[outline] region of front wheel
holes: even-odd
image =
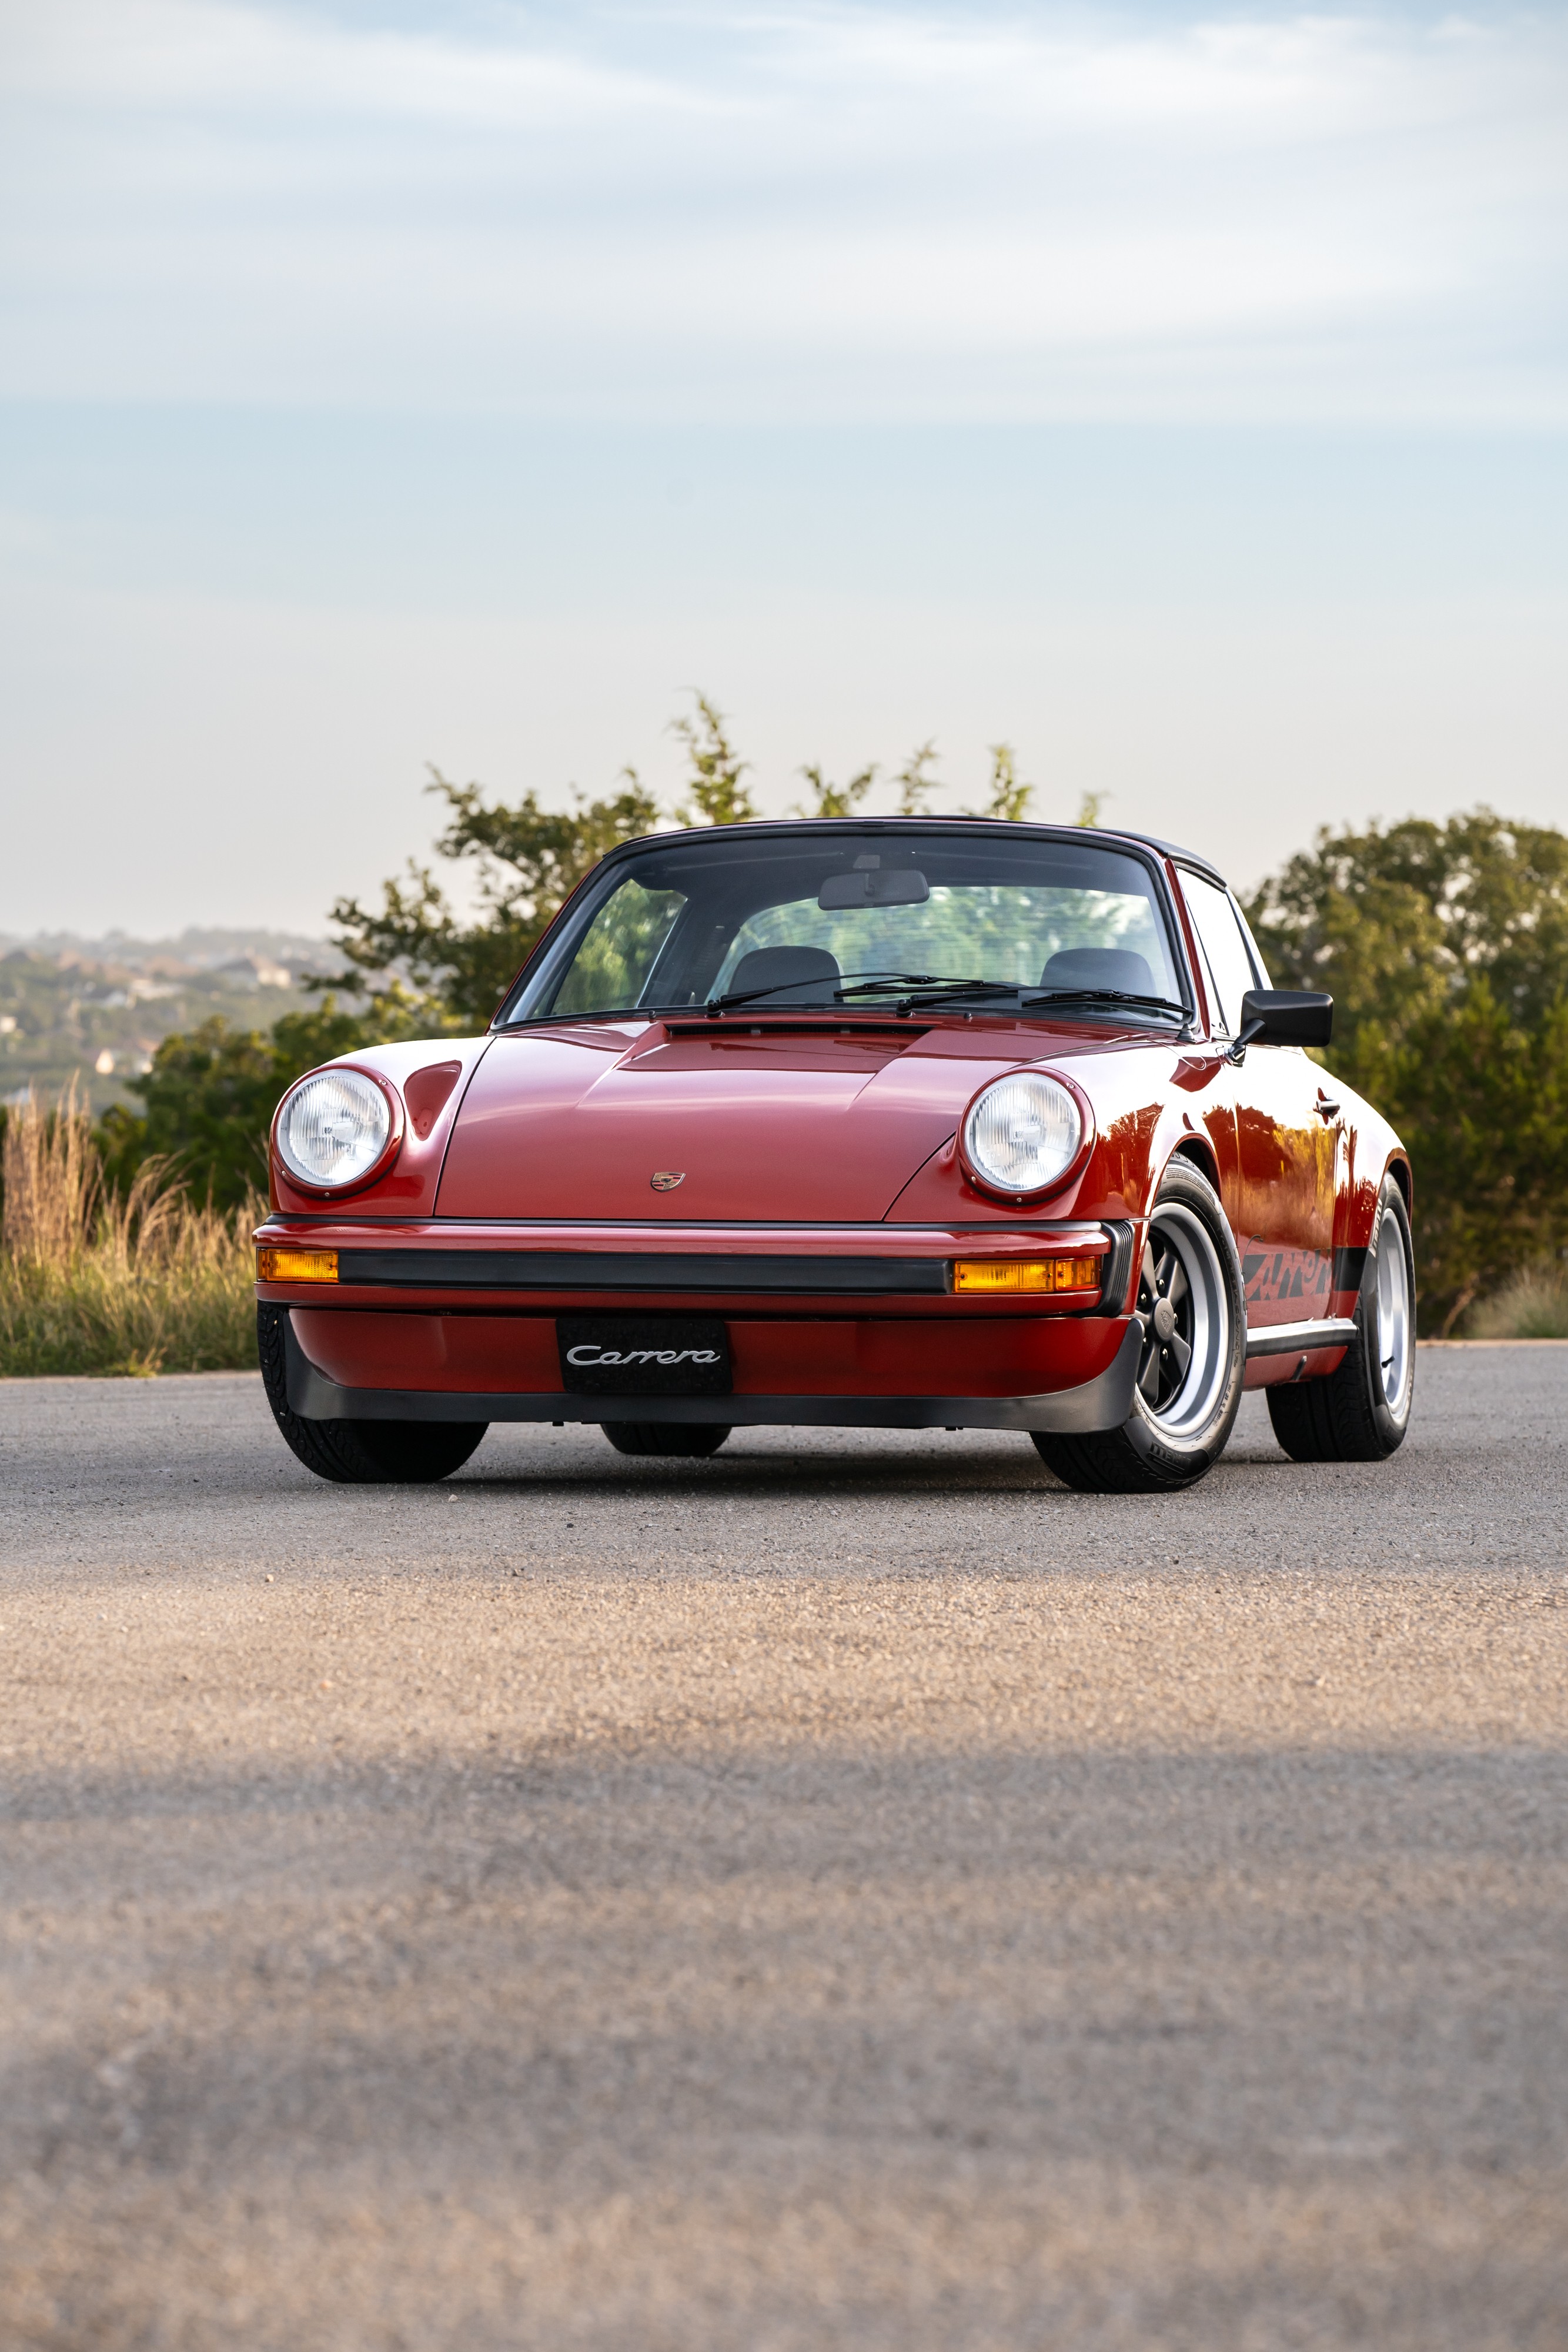
[[[257,1307],[258,1354],[267,1397],[282,1436],[297,1457],[318,1476],[333,1483],[369,1484],[436,1483],[451,1475],[471,1456],[487,1431],[487,1423],[413,1422],[362,1419],[313,1420],[294,1413],[288,1405],[282,1322],[283,1308],[263,1302]]]
[[[1297,1461],[1375,1461],[1388,1458],[1404,1441],[1412,1407],[1415,1362],[1415,1281],[1411,1231],[1402,1192],[1395,1181],[1387,1178],[1382,1186],[1354,1316],[1355,1335],[1338,1370],[1324,1379],[1270,1385],[1265,1394],[1275,1436],[1286,1454]]]
[[[605,1436],[615,1449],[626,1454],[691,1458],[712,1455],[731,1434],[730,1425],[674,1423],[613,1422],[601,1424]]]
[[[1169,1166],[1149,1220],[1134,1310],[1144,1334],[1133,1413],[1121,1429],[1082,1435],[1034,1432],[1033,1443],[1047,1465],[1070,1486],[1090,1492],[1159,1492],[1189,1486],[1218,1460],[1230,1434],[1242,1392],[1246,1337],[1243,1286],[1235,1243],[1219,1200],[1201,1171],[1186,1160]]]

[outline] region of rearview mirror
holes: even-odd
[[[1325,1047],[1331,1043],[1333,999],[1328,992],[1308,991],[1256,990],[1246,992],[1241,1007],[1242,1020],[1236,1044],[1254,1043],[1302,1047]]]
[[[829,877],[822,885],[817,900],[820,909],[831,911],[868,907],[922,904],[929,898],[929,886],[925,875],[913,868],[859,869]]]

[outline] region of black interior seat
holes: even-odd
[[[724,993],[739,995],[757,989],[776,992],[771,1002],[788,1002],[788,991],[797,987],[819,1001],[823,993],[823,983],[836,984],[841,977],[841,968],[831,953],[815,947],[788,945],[754,950],[742,956],[730,977]]]
[[[1059,951],[1047,961],[1040,977],[1040,986],[1052,989],[1108,988],[1128,993],[1152,995],[1158,993],[1147,959],[1134,951],[1117,949],[1085,948]]]

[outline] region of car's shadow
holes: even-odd
[[[1150,1496],[1080,1496],[1058,1480],[1023,1436],[1000,1435],[977,1444],[956,1437],[946,1447],[817,1440],[806,1447],[747,1444],[739,1433],[711,1457],[622,1456],[606,1448],[602,1459],[580,1442],[564,1459],[550,1460],[543,1448],[531,1447],[526,1464],[483,1448],[441,1491],[464,1496],[559,1495],[622,1501],[633,1497],[803,1502],[815,1498],[957,1499],[1014,1494],[1067,1501],[1148,1503]],[[1264,1440],[1239,1446],[1190,1492],[1201,1491],[1232,1470],[1291,1472],[1297,1467]]]

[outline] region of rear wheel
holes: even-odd
[[[1151,1215],[1134,1308],[1144,1332],[1133,1414],[1121,1429],[1082,1435],[1034,1432],[1033,1444],[1049,1467],[1070,1486],[1091,1492],[1164,1492],[1191,1485],[1211,1466],[1228,1442],[1240,1400],[1245,1358],[1245,1311],[1240,1271],[1233,1237],[1217,1194],[1192,1163],[1178,1160],[1168,1169]]]
[[[695,1457],[712,1455],[726,1441],[731,1433],[730,1425],[674,1423],[617,1422],[600,1424],[606,1437],[615,1449],[626,1454]]]
[[[283,1438],[298,1459],[318,1476],[334,1483],[373,1484],[436,1483],[451,1475],[471,1456],[486,1433],[488,1423],[358,1420],[312,1420],[293,1413],[287,1402],[281,1307],[264,1303],[257,1307],[258,1356],[268,1402]]]
[[[1265,1391],[1274,1434],[1286,1454],[1298,1462],[1384,1460],[1400,1446],[1408,1426],[1414,1385],[1415,1292],[1413,1249],[1408,1217],[1397,1182],[1387,1178],[1382,1188],[1354,1317],[1356,1333],[1338,1370],[1323,1379],[1272,1385]]]

